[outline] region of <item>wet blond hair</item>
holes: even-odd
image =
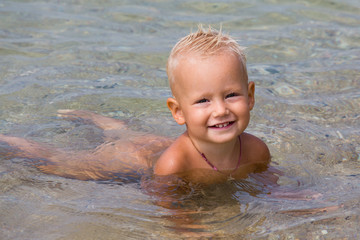
[[[181,58],[187,56],[191,54],[195,54],[204,57],[212,56],[221,53],[227,52],[233,54],[238,57],[241,63],[242,67],[242,72],[247,83],[248,77],[247,73],[246,62],[245,48],[240,46],[232,37],[222,32],[221,29],[218,31],[209,26],[210,27],[206,30],[199,24],[198,29],[195,33],[191,33],[178,41],[171,51],[168,59],[167,66],[167,73],[170,86],[173,92],[173,86],[176,80],[173,73]]]

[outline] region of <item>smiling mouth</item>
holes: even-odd
[[[209,127],[214,128],[225,128],[233,124],[234,122],[235,121],[230,121],[232,122],[228,122],[219,124],[217,124]]]

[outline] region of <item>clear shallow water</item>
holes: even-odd
[[[90,110],[127,121],[133,129],[174,137],[184,130],[173,122],[164,102],[170,94],[167,84],[165,66],[168,53],[175,42],[199,23],[223,24],[223,29],[239,39],[240,43],[248,48],[248,66],[250,79],[256,82],[256,104],[248,131],[264,139],[271,151],[275,167],[286,173],[279,181],[283,189],[294,190],[307,189],[324,194],[321,199],[314,201],[293,200],[269,197],[263,187],[254,180],[211,187],[202,191],[184,191],[182,195],[173,197],[180,205],[182,211],[162,206],[156,197],[143,189],[150,179],[128,184],[72,180],[41,173],[23,158],[9,159],[4,156],[8,146],[0,145],[0,239],[159,239],[206,236],[230,239],[249,238],[271,239],[294,238],[315,239],[358,238],[360,234],[359,223],[360,190],[359,125],[360,6],[357,0],[342,1],[223,1],[219,2],[179,1],[0,1],[0,133],[30,138],[42,142],[52,142],[57,146],[72,149],[90,149],[101,143],[101,133],[94,127],[65,121],[56,117],[56,110],[67,108]],[[343,204],[339,210],[309,214],[305,210]]]

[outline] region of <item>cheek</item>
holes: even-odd
[[[233,110],[236,114],[237,115],[242,117],[246,117],[245,118],[250,116],[250,112],[249,105],[247,103],[243,102],[242,102],[240,103],[239,103],[234,106],[233,105]]]
[[[249,111],[249,106],[247,102],[248,101],[242,100],[244,101],[239,101],[232,106],[233,108],[234,109],[235,109],[240,112],[244,112]]]
[[[207,115],[208,115],[205,110],[196,108],[194,108],[190,110],[185,112],[185,116],[187,124],[198,124],[203,123],[207,121]]]

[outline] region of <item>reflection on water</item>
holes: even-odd
[[[321,197],[314,199],[302,199],[297,196],[274,194],[274,188],[261,183],[259,176],[208,187],[190,186],[186,184],[165,184],[164,192],[151,192],[154,181],[151,176],[118,176],[122,181],[98,182],[73,180],[44,174],[35,169],[27,160],[19,158],[10,159],[5,156],[8,146],[0,145],[1,162],[0,167],[0,239],[116,239],[120,236],[125,239],[171,239],[202,236],[229,239],[276,239],[280,238],[331,239],[343,238],[354,239],[359,235],[360,179],[359,73],[360,39],[360,5],[356,0],[336,1],[210,1],[96,1],[18,1],[0,2],[0,133],[30,138],[42,142],[50,142],[67,149],[92,149],[102,141],[101,132],[94,127],[66,121],[56,117],[56,109],[86,109],[124,120],[135,130],[174,137],[184,131],[171,118],[164,101],[170,94],[167,84],[165,66],[168,53],[173,44],[199,23],[220,25],[248,48],[249,78],[256,82],[256,104],[248,131],[264,139],[273,155],[273,166],[285,173],[279,177],[277,190],[282,192],[321,193]],[[324,213],[323,207],[342,206],[338,209],[329,208]],[[170,199],[158,198],[161,193]]]

